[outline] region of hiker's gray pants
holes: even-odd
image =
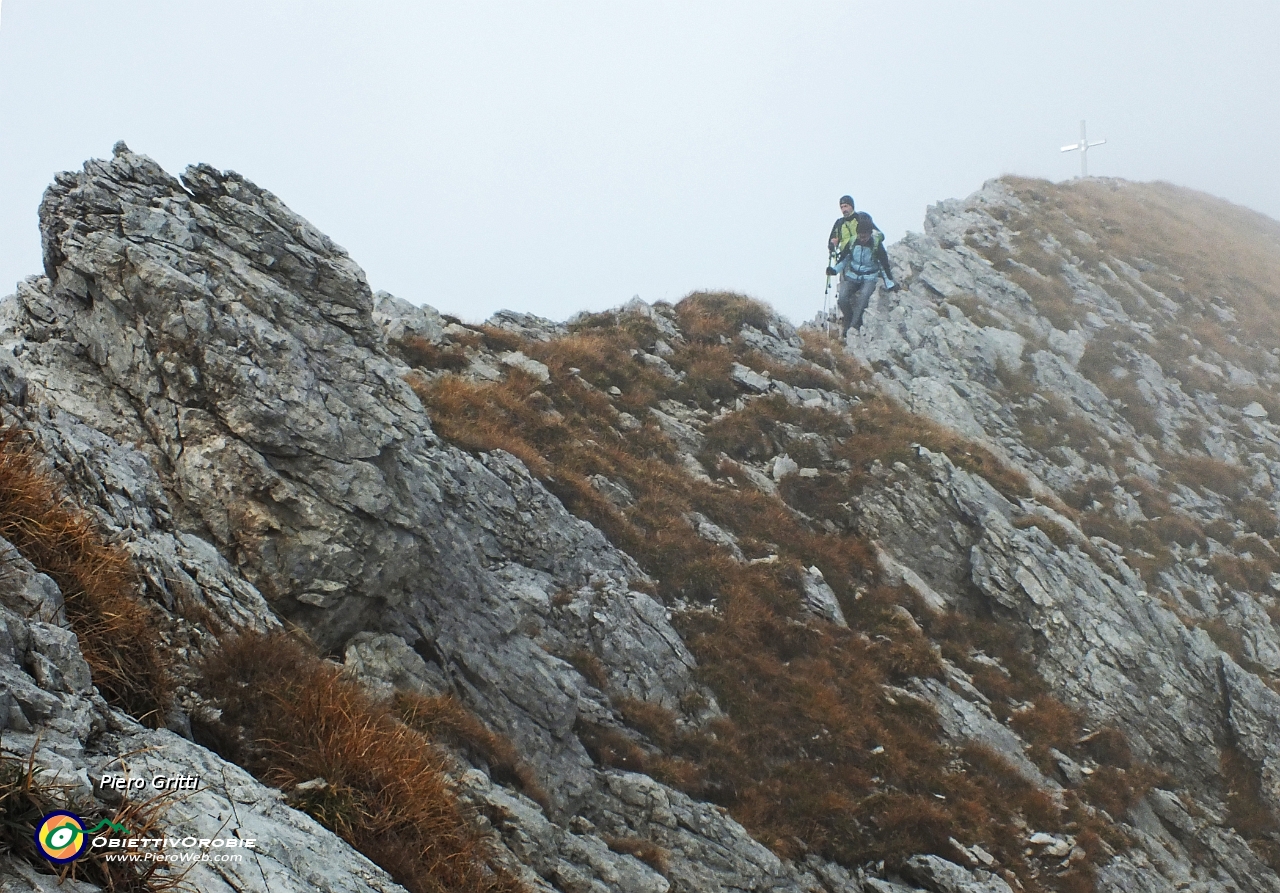
[[[842,279],[838,285],[837,302],[843,317],[843,328],[846,332],[849,328],[860,329],[864,314],[874,293],[878,280],[877,278],[863,280],[855,279]]]

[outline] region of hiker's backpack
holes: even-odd
[[[836,251],[838,258],[842,259],[847,256],[851,244],[856,240],[858,223],[865,221],[873,226],[872,240],[873,250],[878,252],[884,240],[884,235],[874,223],[870,215],[864,212],[855,211],[851,218],[839,224],[839,239]]]

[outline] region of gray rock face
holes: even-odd
[[[1261,793],[1272,809],[1280,812],[1280,748],[1276,747],[1280,739],[1280,695],[1260,682],[1256,676],[1244,671],[1227,656],[1221,658],[1222,682],[1226,692],[1228,722],[1234,741],[1247,758],[1260,765]]]
[[[985,871],[979,870],[972,872],[936,856],[913,856],[903,867],[904,876],[934,893],[1006,893],[1012,893],[1011,888],[1002,878]]]
[[[1262,405],[1226,397],[1233,389],[1280,383],[1269,371],[1238,369],[1186,336],[1172,358],[1151,333],[1177,331],[1186,310],[1142,280],[1164,273],[1146,260],[1142,269],[1113,257],[1089,266],[1052,235],[1042,238],[1037,269],[1018,262],[1027,235],[1040,219],[1005,183],[993,182],[971,198],[931,207],[924,235],[910,235],[892,251],[906,289],[877,299],[849,350],[876,370],[875,383],[909,408],[977,441],[1027,476],[1035,498],[1012,502],[944,457],[920,449],[920,462],[904,473],[883,472],[858,500],[858,525],[881,545],[883,566],[918,593],[930,610],[991,610],[1033,632],[1037,670],[1059,697],[1097,722],[1122,728],[1138,757],[1174,771],[1209,821],[1179,820],[1167,798],[1138,850],[1116,856],[1099,874],[1099,889],[1168,889],[1178,886],[1275,890],[1279,882],[1237,835],[1221,825],[1223,748],[1235,747],[1258,771],[1260,797],[1275,810],[1275,693],[1272,687],[1273,596],[1211,574],[1212,558],[1250,561],[1251,555],[1225,542],[1245,532],[1233,500],[1209,486],[1169,483],[1175,463],[1190,455],[1222,463],[1251,481],[1247,493],[1275,512],[1272,472],[1276,440]],[[1080,514],[1147,526],[1173,510],[1196,523],[1236,529],[1195,545],[1167,545],[1176,558],[1150,582],[1130,562],[1157,556],[1094,537],[1053,508],[1054,495],[1088,487],[1102,496]],[[1021,756],[972,692],[928,684],[947,734],[991,745],[1016,766]],[[1058,265],[1074,300],[1070,329],[1059,328],[1042,305],[1050,291],[1046,265]],[[1119,360],[1106,374],[1127,384],[1130,404],[1108,396],[1098,375],[1098,349],[1114,350]],[[1228,628],[1240,647],[1234,658],[1197,626],[1206,621]],[[1032,436],[1038,423],[1050,432],[1066,412],[1081,422],[1080,437]],[[1152,510],[1144,486],[1169,491],[1170,510]],[[1187,391],[1190,374],[1212,376],[1219,391]],[[1172,842],[1154,831],[1178,827]],[[1181,300],[1212,310],[1196,295]],[[1235,321],[1225,307],[1216,319]]]
[[[802,579],[804,605],[807,611],[839,627],[847,627],[848,624],[834,592],[824,579],[820,570],[816,567],[810,567]]]
[[[431,343],[438,343],[443,337],[444,321],[433,308],[417,306],[386,292],[376,292],[373,297],[374,303],[372,318],[381,329],[387,341],[403,341],[407,338],[416,337]]]

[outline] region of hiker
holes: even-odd
[[[877,283],[882,277],[888,290],[895,289],[888,257],[883,245],[883,235],[875,226],[869,215],[854,215],[851,198],[848,204],[849,214],[837,223],[841,240],[832,248],[836,258],[835,264],[828,268],[828,275],[839,274],[840,278],[837,294],[837,302],[842,314],[841,340],[845,339],[850,328],[860,330],[864,313],[875,291]],[[851,241],[842,241],[850,227],[853,231]],[[846,206],[844,200],[847,196],[841,199],[842,211]]]

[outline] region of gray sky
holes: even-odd
[[[809,2],[339,2],[267,0],[4,0],[0,32],[0,295],[40,267],[35,207],[54,173],[106,155],[117,138],[176,173],[197,160],[238,171],[274,193],[349,250],[375,287],[474,321],[503,306],[558,318],[640,297],[673,301],[698,288],[732,288],[766,300],[797,322],[821,308],[825,239],[841,194],[850,191],[893,240],[921,226],[927,204],[968,194],[1002,172],[1064,180],[1079,170],[1078,154],[1060,152],[1088,118],[1090,138],[1109,141],[1089,153],[1090,173],[1138,180],[1163,179],[1212,193],[1280,218],[1278,0],[1164,0]]]

